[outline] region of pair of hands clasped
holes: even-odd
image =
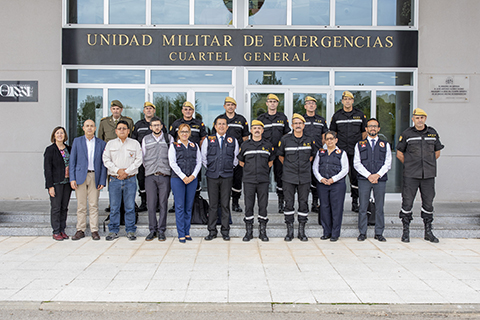
[[[182,179],[185,184],[188,184],[192,182],[195,178],[195,176],[191,175]]]

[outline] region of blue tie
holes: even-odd
[[[375,145],[375,139],[372,139],[371,143],[372,151],[373,152]]]
[[[222,150],[223,146],[224,138],[222,135],[220,138],[220,147]]]

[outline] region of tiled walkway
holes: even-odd
[[[185,302],[244,302],[331,303],[387,303],[391,304],[460,303],[480,303],[480,239],[440,239],[440,244],[432,244],[421,239],[413,239],[408,245],[397,239],[389,239],[385,244],[369,238],[364,242],[358,242],[353,238],[342,238],[335,243],[314,238],[305,243],[295,240],[289,243],[278,237],[264,243],[256,239],[246,243],[235,237],[229,243],[219,239],[208,242],[198,238],[184,245],[171,238],[164,242],[145,242],[143,238],[130,242],[124,236],[112,242],[103,240],[95,242],[88,238],[77,241],[56,242],[49,237],[0,237],[0,300],[12,301]]]

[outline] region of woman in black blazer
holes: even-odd
[[[65,232],[68,208],[70,197],[72,191],[69,180],[69,160],[71,147],[65,144],[68,139],[66,131],[63,127],[59,126],[52,131],[51,138],[52,145],[48,146],[44,153],[44,165],[45,185],[50,197],[51,205],[51,223],[53,230],[53,239],[60,241],[70,238]]]

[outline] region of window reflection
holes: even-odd
[[[269,93],[252,93],[251,96],[251,117],[250,122],[254,119],[255,119],[260,115],[267,112],[267,107],[266,105],[267,97]],[[284,112],[285,103],[284,98],[284,93],[279,93],[271,92],[274,94],[280,99],[277,109],[277,111],[282,112]]]
[[[361,26],[364,25],[372,25],[372,0],[336,0],[335,17],[335,25]]]
[[[108,89],[108,101],[118,100],[122,103],[124,107],[122,113],[123,116],[128,116],[132,118],[134,123],[141,119],[142,119],[143,109],[143,105],[145,101],[145,91],[142,89]],[[108,114],[111,115],[110,108]]]
[[[145,0],[109,0],[109,24],[145,24],[146,10],[146,4]]]
[[[330,0],[292,0],[292,25],[330,25]]]
[[[335,72],[335,85],[354,85],[356,86],[361,85],[389,86],[409,86],[413,85],[413,72]]]
[[[371,112],[370,113],[371,107],[371,91],[357,91],[349,90],[354,96],[354,100],[353,107],[358,109],[362,111],[365,115],[367,119],[370,118]],[[343,108],[342,99],[342,95],[343,91],[335,91],[335,112]]]
[[[298,71],[249,71],[248,75],[248,79],[249,85],[329,85],[329,72]]]
[[[214,25],[228,25],[232,24],[232,11],[231,2],[229,5],[229,1],[217,0],[195,0],[195,24]]]
[[[412,17],[413,0],[378,0],[378,20],[377,24],[380,26],[402,26],[413,25]]]
[[[103,10],[104,0],[70,0],[67,2],[68,10],[68,14],[67,23],[78,24],[103,24]]]
[[[189,24],[189,0],[177,0],[173,1],[163,0],[151,0],[152,11],[152,15],[151,19],[153,24]]]
[[[211,132],[215,118],[219,115],[225,113],[225,110],[223,106],[225,97],[229,96],[229,92],[196,92],[195,96],[196,98],[196,118],[202,120],[207,128],[207,132]]]
[[[154,84],[232,84],[232,72],[228,70],[223,71],[203,70],[153,70],[151,73],[151,83]]]
[[[286,23],[287,12],[286,8],[287,0],[270,0],[266,1],[262,0],[250,0],[249,11],[249,25],[285,25]]]
[[[153,103],[156,107],[156,115],[161,118],[167,128],[176,120],[182,117],[182,106],[186,99],[187,94],[184,92],[153,92]]]
[[[145,84],[145,70],[108,70],[86,69],[79,69],[77,70],[67,70],[67,83],[110,83],[115,84],[119,83],[140,84]]]
[[[90,119],[96,122],[97,130],[103,114],[102,102],[103,102],[103,89],[67,89],[67,128],[70,145],[75,137],[82,136],[84,133],[82,128],[84,121]]]
[[[306,114],[305,105],[305,97],[310,96],[317,100],[317,105],[316,114],[326,118],[327,93],[315,94],[317,93],[293,93],[293,113],[298,113],[303,115]]]

